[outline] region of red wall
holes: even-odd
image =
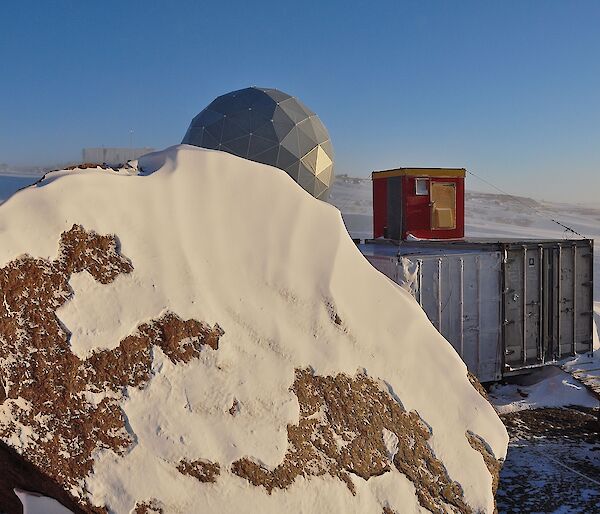
[[[416,196],[415,189],[416,176],[402,176],[402,184],[403,198],[397,200],[402,202],[403,222],[402,238],[404,239],[410,234],[418,238],[427,239],[459,239],[464,237],[464,177],[430,178],[431,182],[454,182],[456,186],[456,228],[451,230],[431,230],[431,211],[429,195],[425,196]],[[388,221],[387,188],[387,178],[372,180],[373,190],[373,226],[375,238],[384,237],[384,227],[389,225]]]
[[[402,238],[405,239],[408,234],[421,238],[427,238],[427,234],[430,230],[431,217],[429,204],[430,202],[429,195],[425,196],[416,196],[415,189],[416,177],[408,176],[403,176],[403,205],[404,221],[402,233]]]

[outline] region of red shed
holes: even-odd
[[[383,237],[396,240],[404,240],[410,235],[422,239],[459,239],[464,237],[464,187],[465,169],[449,168],[399,168],[394,170],[377,171],[372,173],[373,192],[374,238]]]

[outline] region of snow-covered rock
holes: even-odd
[[[0,440],[51,482],[64,488],[77,508],[85,512],[277,512],[493,512],[499,462],[505,457],[508,435],[492,407],[469,382],[465,365],[412,299],[369,265],[349,238],[338,210],[311,197],[281,171],[224,153],[178,145],[139,159],[140,174],[98,169],[57,172],[8,199],[0,210]],[[15,488],[31,490],[16,473],[12,482],[0,482],[0,495]],[[51,488],[36,484],[36,491],[51,497]]]

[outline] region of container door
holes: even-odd
[[[456,184],[449,182],[442,182],[432,181],[430,188],[431,214],[431,228],[434,230],[447,230],[456,228]]]
[[[574,333],[574,347],[576,353],[583,353],[592,352],[593,344],[593,248],[590,240],[576,246],[575,264],[575,312],[574,317],[576,321]]]
[[[543,306],[542,302],[543,292],[543,251],[541,247],[533,246],[523,249],[523,265],[525,268],[525,286],[524,290],[525,308],[524,312],[525,344],[525,361],[527,365],[538,364],[544,362],[542,323],[542,310]]]
[[[470,371],[476,375],[482,382],[501,380],[502,366],[501,309],[501,254],[497,252],[482,252],[478,254],[465,255],[462,259],[462,288],[461,295],[464,305],[462,311],[463,334],[461,343],[462,349],[461,355]]]
[[[507,249],[504,267],[504,338],[505,364],[512,369],[543,363],[543,327],[542,323],[543,307],[542,303],[543,275],[543,251],[537,247],[531,248],[525,247]]]
[[[557,342],[555,356],[557,359],[574,354],[574,349],[576,322],[574,315],[575,311],[574,292],[575,285],[574,266],[576,256],[570,247],[559,246],[557,253],[557,264],[555,274],[557,278],[556,282],[557,314],[558,327],[557,328]]]
[[[555,251],[555,287],[554,292],[556,315],[555,325],[554,329],[556,342],[554,350],[555,359],[561,359],[575,354],[588,352],[592,350],[593,285],[593,262],[592,247],[590,241],[560,245]]]
[[[542,348],[544,361],[550,361],[556,358],[558,317],[556,287],[555,289],[556,278],[555,269],[557,262],[557,248],[547,247],[543,249],[543,279],[542,302]]]
[[[513,369],[522,366],[525,361],[523,351],[523,317],[522,315],[524,307],[523,288],[523,259],[520,251],[516,250],[507,250],[505,258],[504,269],[504,342],[505,364]]]

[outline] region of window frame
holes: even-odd
[[[419,177],[415,178],[415,195],[418,196],[429,196],[430,192],[430,179],[427,177]],[[425,188],[425,192],[420,191],[419,186],[419,184],[425,184],[426,190]]]

